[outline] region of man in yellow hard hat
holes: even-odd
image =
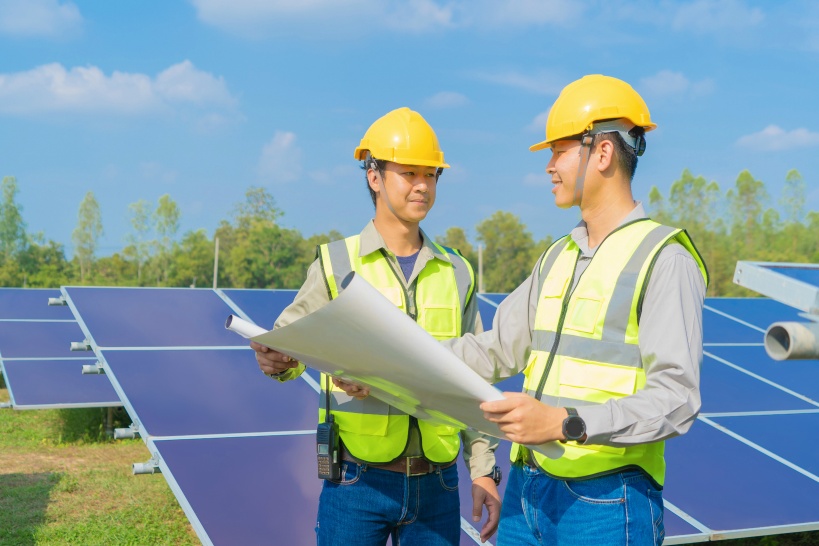
[[[460,543],[460,514],[456,460],[463,436],[464,457],[472,479],[473,519],[479,520],[485,505],[489,516],[480,534],[485,542],[496,530],[501,506],[496,486],[501,477],[494,458],[495,440],[417,419],[374,398],[355,385],[322,376],[318,453],[330,451],[336,429],[341,443],[341,467],[335,470],[327,458],[319,474],[326,477],[320,497],[317,530],[318,545],[384,545],[390,536],[393,544],[428,546]],[[339,295],[342,279],[354,270],[439,340],[482,331],[474,290],[474,273],[468,261],[455,250],[438,245],[419,227],[435,202],[438,178],[447,165],[433,129],[419,113],[400,107],[377,120],[366,132],[354,154],[365,169],[367,185],[376,213],[360,234],[320,246],[303,285],[292,304],[278,317],[275,326],[282,327],[320,308]],[[288,356],[252,342],[261,370],[283,382],[302,374],[305,367]]]
[[[571,233],[557,240],[539,259],[529,277],[499,305],[491,331],[443,342],[459,357],[490,381],[525,372],[523,393],[505,393],[507,399],[480,405],[489,420],[494,421],[514,444],[511,452],[512,468],[505,492],[497,545],[632,545],[661,544],[664,538],[662,492],[665,475],[664,440],[687,432],[700,409],[699,372],[702,359],[702,309],[709,276],[702,258],[685,230],[663,226],[647,218],[642,204],[634,200],[631,184],[638,160],[645,150],[645,132],[655,129],[645,102],[625,81],[601,75],[589,75],[566,86],[552,106],[546,124],[546,139],[529,149],[551,149],[551,158],[546,168],[558,208],[578,207],[582,220]],[[564,442],[565,453],[553,460],[524,447],[552,441]]]

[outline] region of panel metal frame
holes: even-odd
[[[807,264],[776,262],[737,261],[733,281],[734,283],[764,295],[809,314],[814,315],[819,319],[819,287],[807,283],[772,270],[769,267],[791,267],[819,269],[819,264]]]

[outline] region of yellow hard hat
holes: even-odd
[[[626,119],[634,126],[641,126],[646,132],[656,128],[656,124],[652,123],[647,105],[640,95],[627,83],[616,78],[597,74],[586,76],[569,84],[563,89],[550,110],[546,123],[546,139],[530,147],[530,151],[537,151],[548,147],[555,141],[577,136],[590,131],[594,134],[593,127],[595,123],[603,120]]]
[[[368,152],[376,159],[409,165],[427,166],[441,168],[450,167],[444,161],[444,155],[440,148],[437,137],[432,128],[420,114],[406,107],[402,107],[388,113],[374,122],[368,129],[354,153],[355,160],[365,160]]]

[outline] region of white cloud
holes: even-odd
[[[743,136],[736,141],[737,146],[760,151],[776,151],[794,148],[814,147],[819,145],[819,133],[810,131],[804,128],[799,128],[789,131],[783,129],[776,125],[770,125],[761,131]]]
[[[549,24],[558,25],[563,25],[579,19],[585,10],[585,6],[579,2],[568,0],[470,0],[457,2],[457,15],[456,22],[463,26],[502,27],[515,26],[541,26]]]
[[[548,118],[549,110],[546,110],[534,117],[530,123],[527,128],[530,131],[544,132],[547,119]]]
[[[302,170],[301,162],[302,158],[302,151],[296,144],[296,136],[293,132],[276,131],[272,140],[263,146],[258,165],[258,173],[261,178],[276,183],[286,183],[296,181],[301,177]]]
[[[692,82],[680,72],[676,72],[669,70],[663,70],[654,75],[640,79],[640,87],[646,94],[665,97],[672,96],[701,96],[710,93],[713,89],[714,85],[711,79],[706,79],[696,82]]]
[[[470,102],[467,96],[460,93],[447,91],[442,91],[428,98],[424,102],[424,106],[427,108],[443,109],[464,106]]]
[[[83,20],[79,10],[73,2],[60,2],[56,0],[0,0],[0,34],[5,34],[18,36],[49,37],[61,36],[79,30]]]
[[[549,74],[541,73],[525,74],[515,71],[491,72],[480,71],[467,74],[475,79],[505,86],[517,88],[526,91],[538,94],[552,94],[557,95],[566,83]]]
[[[443,28],[527,26],[553,24],[562,25],[579,19],[585,8],[573,0],[350,0],[343,2],[339,0],[303,0],[296,2],[289,0],[189,0],[196,10],[198,18],[205,23],[227,31],[256,37],[266,30],[276,29],[287,31],[292,24],[308,24],[313,31],[318,25],[336,32],[385,29],[417,33],[437,30]]]
[[[698,0],[693,2],[680,5],[673,16],[671,24],[673,29],[701,33],[724,32],[734,30],[739,30],[756,26],[764,20],[765,16],[760,8],[750,7],[740,0]]]
[[[200,108],[234,109],[237,101],[231,96],[223,79],[197,69],[191,62],[186,60],[163,71],[155,79],[145,74],[114,71],[109,76],[96,66],[66,68],[58,63],[43,65],[25,72],[0,74],[0,113],[20,115],[33,115],[55,113],[103,113],[136,114],[188,105]]]
[[[177,181],[178,175],[177,171],[166,167],[160,163],[150,161],[152,162],[144,162],[139,165],[140,175],[147,182],[160,182],[164,184],[171,184]]]

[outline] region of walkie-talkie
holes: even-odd
[[[324,422],[318,425],[316,437],[317,445],[318,478],[322,479],[338,480],[340,476],[341,465],[339,453],[339,443],[338,426],[334,421],[334,417],[330,413],[330,382],[329,375],[326,375],[325,402],[325,417]]]

